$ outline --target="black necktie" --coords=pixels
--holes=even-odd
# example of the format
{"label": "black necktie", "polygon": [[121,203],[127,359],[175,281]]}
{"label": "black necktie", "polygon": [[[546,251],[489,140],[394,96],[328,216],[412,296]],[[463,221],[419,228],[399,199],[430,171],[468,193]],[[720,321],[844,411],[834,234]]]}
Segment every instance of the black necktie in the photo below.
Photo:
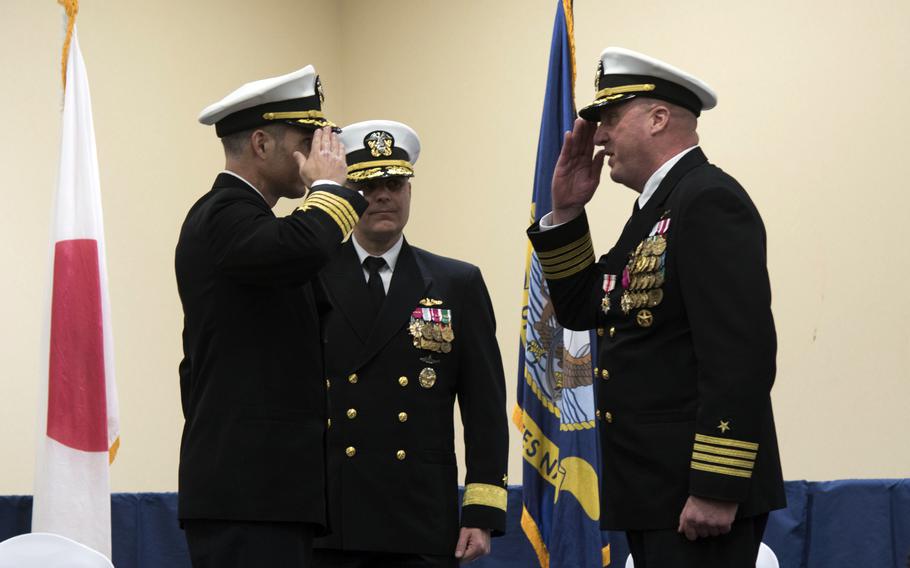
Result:
{"label": "black necktie", "polygon": [[380,269],[386,265],[385,260],[381,257],[368,256],[364,259],[363,264],[364,268],[368,271],[369,276],[368,283],[368,288],[377,313],[381,307],[385,297],[385,292],[381,277],[379,274]]}

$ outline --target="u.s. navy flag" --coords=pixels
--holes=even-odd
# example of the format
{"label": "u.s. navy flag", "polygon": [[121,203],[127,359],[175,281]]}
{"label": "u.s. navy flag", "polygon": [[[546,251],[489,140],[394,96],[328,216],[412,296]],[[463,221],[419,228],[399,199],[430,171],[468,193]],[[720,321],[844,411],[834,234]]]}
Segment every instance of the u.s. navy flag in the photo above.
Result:
{"label": "u.s. navy flag", "polygon": [[44,371],[40,391],[41,402],[32,524],[32,532],[49,532],[68,537],[111,557],[111,504],[109,469],[119,445],[119,420],[115,385],[110,306],[108,296],[100,186],[88,81],[73,22],[76,4],[74,0],[66,2],[71,32],[66,68],[59,173],[51,240],[51,282],[43,361]]}
{"label": "u.s. navy flag", "polygon": [[[513,420],[523,436],[523,506],[520,525],[535,550],[541,567],[601,568],[610,564],[610,548],[599,528],[599,447],[596,430],[590,333],[565,330],[557,323],[541,267],[548,260],[538,258],[529,244],[524,291],[517,402]],[[575,116],[573,89],[575,75],[572,0],[558,0],[549,63],[549,68],[539,138],[531,211],[532,221],[537,221],[552,209],[550,185],[565,131],[571,130]]]}

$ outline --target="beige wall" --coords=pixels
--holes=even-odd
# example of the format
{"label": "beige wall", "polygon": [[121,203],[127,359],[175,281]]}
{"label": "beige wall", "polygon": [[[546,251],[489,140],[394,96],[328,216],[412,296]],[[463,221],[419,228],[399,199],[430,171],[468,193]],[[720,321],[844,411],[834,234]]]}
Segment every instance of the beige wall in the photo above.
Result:
{"label": "beige wall", "polygon": [[[473,262],[482,268],[494,300],[512,410],[527,217],[554,6],[551,0],[466,1],[418,0],[387,2],[301,0],[157,2],[82,0],[79,29],[92,87],[106,221],[123,443],[112,473],[115,491],[174,490],[181,425],[176,369],[180,356],[181,313],[173,278],[173,247],[185,212],[223,164],[212,132],[194,122],[199,109],[244,81],[289,71],[305,63],[314,63],[326,83],[327,112],[341,123],[372,118],[399,119],[417,128],[423,143],[407,236],[416,245]],[[780,345],[774,397],[786,478],[907,477],[910,473],[910,453],[906,449],[910,354],[910,300],[904,290],[910,267],[902,224],[910,206],[901,173],[910,117],[902,99],[910,78],[906,29],[910,7],[905,1],[709,2],[610,3],[577,1],[578,103],[590,100],[595,57],[605,45],[622,45],[664,58],[703,77],[720,92],[720,105],[701,119],[702,144],[709,158],[742,181],[763,213],[769,236],[769,259]],[[0,494],[31,492],[40,329],[46,283],[49,216],[58,153],[60,10],[53,0],[0,0],[0,66],[5,78],[0,95],[0,176],[6,181],[0,223],[0,265],[7,267],[0,285],[2,368],[0,375],[0,455],[5,456]],[[590,208],[596,247],[605,251],[616,237],[635,195],[606,179]],[[520,441],[513,431],[510,479],[520,481]]]}

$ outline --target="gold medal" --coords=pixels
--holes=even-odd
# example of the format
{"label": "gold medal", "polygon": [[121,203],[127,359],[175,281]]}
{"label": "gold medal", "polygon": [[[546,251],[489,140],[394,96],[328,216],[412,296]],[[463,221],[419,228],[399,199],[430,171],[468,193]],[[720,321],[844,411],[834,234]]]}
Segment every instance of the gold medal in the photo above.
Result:
{"label": "gold medal", "polygon": [[636,320],[637,324],[641,327],[646,328],[650,327],[653,323],[653,317],[652,313],[648,310],[642,310],[636,315]]}
{"label": "gold medal", "polygon": [[651,249],[654,255],[660,255],[664,253],[666,249],[667,243],[666,238],[662,235],[658,235],[655,240],[652,244]]}
{"label": "gold medal", "polygon": [[665,277],[664,272],[662,269],[660,272],[656,273],[654,285],[653,283],[654,288],[655,287],[660,287],[663,285]]}
{"label": "gold medal", "polygon": [[661,303],[664,295],[662,289],[653,289],[648,292],[648,307],[655,307]]}
{"label": "gold medal", "polygon": [[443,353],[447,353],[451,352],[452,348],[451,344],[449,343],[441,343],[439,346],[439,350]]}
{"label": "gold medal", "polygon": [[603,298],[602,297],[601,308],[603,313],[606,314],[609,312],[610,308],[610,299],[608,294],[605,294]]}
{"label": "gold medal", "polygon": [[437,342],[442,342],[442,333],[440,328],[440,324],[434,323],[431,327],[431,331],[432,339]]}
{"label": "gold medal", "polygon": [[432,388],[435,385],[437,377],[436,371],[433,368],[427,367],[420,371],[418,378],[420,386],[426,389]]}
{"label": "gold medal", "polygon": [[454,339],[454,332],[451,325],[446,325],[448,326],[443,326],[441,332],[442,336],[442,340],[446,342],[452,342]]}
{"label": "gold medal", "polygon": [[627,290],[623,292],[620,305],[622,312],[627,315],[631,310],[632,308],[631,293]]}

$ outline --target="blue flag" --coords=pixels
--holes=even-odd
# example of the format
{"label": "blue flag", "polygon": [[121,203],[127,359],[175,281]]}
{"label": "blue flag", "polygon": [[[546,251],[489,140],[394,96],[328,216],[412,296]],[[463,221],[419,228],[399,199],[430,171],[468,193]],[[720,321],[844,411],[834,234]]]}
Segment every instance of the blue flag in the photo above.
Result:
{"label": "blue flag", "polygon": [[[564,568],[601,568],[610,564],[610,549],[604,533],[600,532],[599,469],[599,445],[596,427],[592,364],[592,337],[590,333],[565,330],[558,324],[539,262],[529,243],[525,278],[518,374],[518,402],[513,419],[523,436],[523,504],[521,526],[535,551],[541,567]],[[548,76],[539,139],[530,218],[536,221],[551,210],[551,181],[565,132],[572,129],[576,115],[573,88],[575,75],[572,0],[558,0],[550,53]]]}

